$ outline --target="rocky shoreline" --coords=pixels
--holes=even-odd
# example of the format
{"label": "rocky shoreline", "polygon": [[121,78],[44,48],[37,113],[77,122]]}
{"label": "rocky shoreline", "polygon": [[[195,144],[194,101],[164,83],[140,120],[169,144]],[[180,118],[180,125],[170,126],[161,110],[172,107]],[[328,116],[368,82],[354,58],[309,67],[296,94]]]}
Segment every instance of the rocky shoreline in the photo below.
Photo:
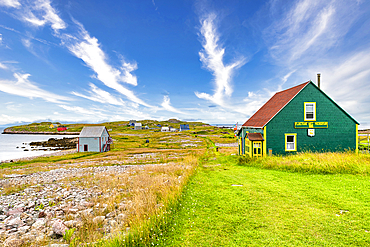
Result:
{"label": "rocky shoreline", "polygon": [[1,161],[0,160],[0,164],[4,163],[8,163],[20,161],[31,160],[40,157],[60,156],[68,154],[76,153],[78,151],[76,149],[72,149],[68,150],[56,151],[55,153],[39,155],[36,156],[26,157],[16,159],[12,159]]}
{"label": "rocky shoreline", "polygon": [[[112,211],[108,210],[108,205],[96,203],[95,199],[102,196],[109,197],[113,191],[103,191],[97,186],[86,188],[79,186],[78,180],[70,182],[67,182],[69,178],[74,178],[86,176],[110,176],[125,173],[130,173],[137,169],[142,169],[142,166],[118,165],[111,166],[86,167],[82,168],[61,168],[43,172],[39,172],[25,175],[17,174],[6,175],[0,182],[1,191],[0,200],[0,243],[4,246],[18,247],[25,243],[38,243],[38,246],[42,246],[42,243],[55,243],[51,246],[67,246],[62,237],[68,229],[83,227],[87,219],[92,219],[93,222],[102,226],[98,230],[108,237],[116,228],[124,223],[127,217],[130,201],[122,201],[119,205],[115,205],[117,210]],[[3,191],[10,186],[23,186],[26,188],[10,195]]]}

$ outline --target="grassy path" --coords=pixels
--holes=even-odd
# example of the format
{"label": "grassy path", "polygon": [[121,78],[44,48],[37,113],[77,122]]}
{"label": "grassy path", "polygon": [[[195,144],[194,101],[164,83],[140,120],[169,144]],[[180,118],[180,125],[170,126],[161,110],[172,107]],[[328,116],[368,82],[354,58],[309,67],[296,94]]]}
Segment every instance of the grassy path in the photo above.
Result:
{"label": "grassy path", "polygon": [[182,198],[181,205],[174,216],[172,228],[162,239],[160,245],[181,246],[370,246],[370,180],[368,176],[344,175],[313,175],[285,172],[233,165],[219,158],[203,165],[188,185]]}

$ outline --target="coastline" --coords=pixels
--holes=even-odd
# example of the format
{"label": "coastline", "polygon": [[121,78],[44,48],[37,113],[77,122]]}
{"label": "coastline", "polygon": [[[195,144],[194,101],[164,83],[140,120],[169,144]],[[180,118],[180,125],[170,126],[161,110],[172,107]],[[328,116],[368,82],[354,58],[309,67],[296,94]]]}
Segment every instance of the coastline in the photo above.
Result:
{"label": "coastline", "polygon": [[40,155],[28,157],[19,158],[15,159],[11,159],[2,161],[0,161],[0,164],[7,163],[15,162],[19,161],[30,160],[41,157],[59,156],[62,156],[68,154],[76,153],[77,151],[77,149],[67,149],[69,150],[54,151],[56,152],[52,153]]}
{"label": "coastline", "polygon": [[5,129],[4,129],[2,133],[3,134],[25,134],[42,135],[78,135],[81,133],[79,132],[41,132],[23,131],[12,131]]}

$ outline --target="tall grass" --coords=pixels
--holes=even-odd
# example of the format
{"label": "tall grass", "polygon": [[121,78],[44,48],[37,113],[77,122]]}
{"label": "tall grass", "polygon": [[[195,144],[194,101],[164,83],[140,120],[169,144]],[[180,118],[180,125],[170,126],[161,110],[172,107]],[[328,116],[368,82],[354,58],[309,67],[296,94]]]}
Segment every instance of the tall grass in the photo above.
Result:
{"label": "tall grass", "polygon": [[[197,155],[189,155],[180,162],[175,164],[163,166],[149,166],[144,169],[142,173],[135,176],[135,179],[129,182],[130,192],[130,199],[131,203],[127,211],[130,213],[126,222],[122,225],[113,233],[113,237],[107,240],[100,240],[93,246],[107,246],[111,247],[120,246],[150,246],[157,245],[159,240],[158,236],[162,236],[170,225],[172,213],[177,206],[178,200],[185,186],[192,175],[197,165],[198,159]],[[130,230],[126,232],[128,226]]]}
{"label": "tall grass", "polygon": [[238,157],[237,163],[240,165],[252,166],[257,167],[284,171],[317,174],[349,174],[370,175],[370,154],[357,154],[353,152],[329,152],[325,153],[305,152],[303,153],[299,153],[295,155],[283,156],[269,156],[264,158],[256,159],[245,157]]}

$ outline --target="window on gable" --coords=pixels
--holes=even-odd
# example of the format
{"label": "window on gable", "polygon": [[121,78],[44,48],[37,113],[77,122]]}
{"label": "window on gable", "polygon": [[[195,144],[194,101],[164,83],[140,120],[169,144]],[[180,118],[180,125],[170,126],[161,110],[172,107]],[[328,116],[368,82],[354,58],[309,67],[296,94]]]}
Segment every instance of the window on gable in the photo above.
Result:
{"label": "window on gable", "polygon": [[296,145],[297,144],[296,139],[296,134],[285,134],[285,151],[295,151],[297,150]]}
{"label": "window on gable", "polygon": [[304,119],[306,121],[316,121],[316,103],[314,102],[305,102],[304,104],[304,108],[305,112]]}

